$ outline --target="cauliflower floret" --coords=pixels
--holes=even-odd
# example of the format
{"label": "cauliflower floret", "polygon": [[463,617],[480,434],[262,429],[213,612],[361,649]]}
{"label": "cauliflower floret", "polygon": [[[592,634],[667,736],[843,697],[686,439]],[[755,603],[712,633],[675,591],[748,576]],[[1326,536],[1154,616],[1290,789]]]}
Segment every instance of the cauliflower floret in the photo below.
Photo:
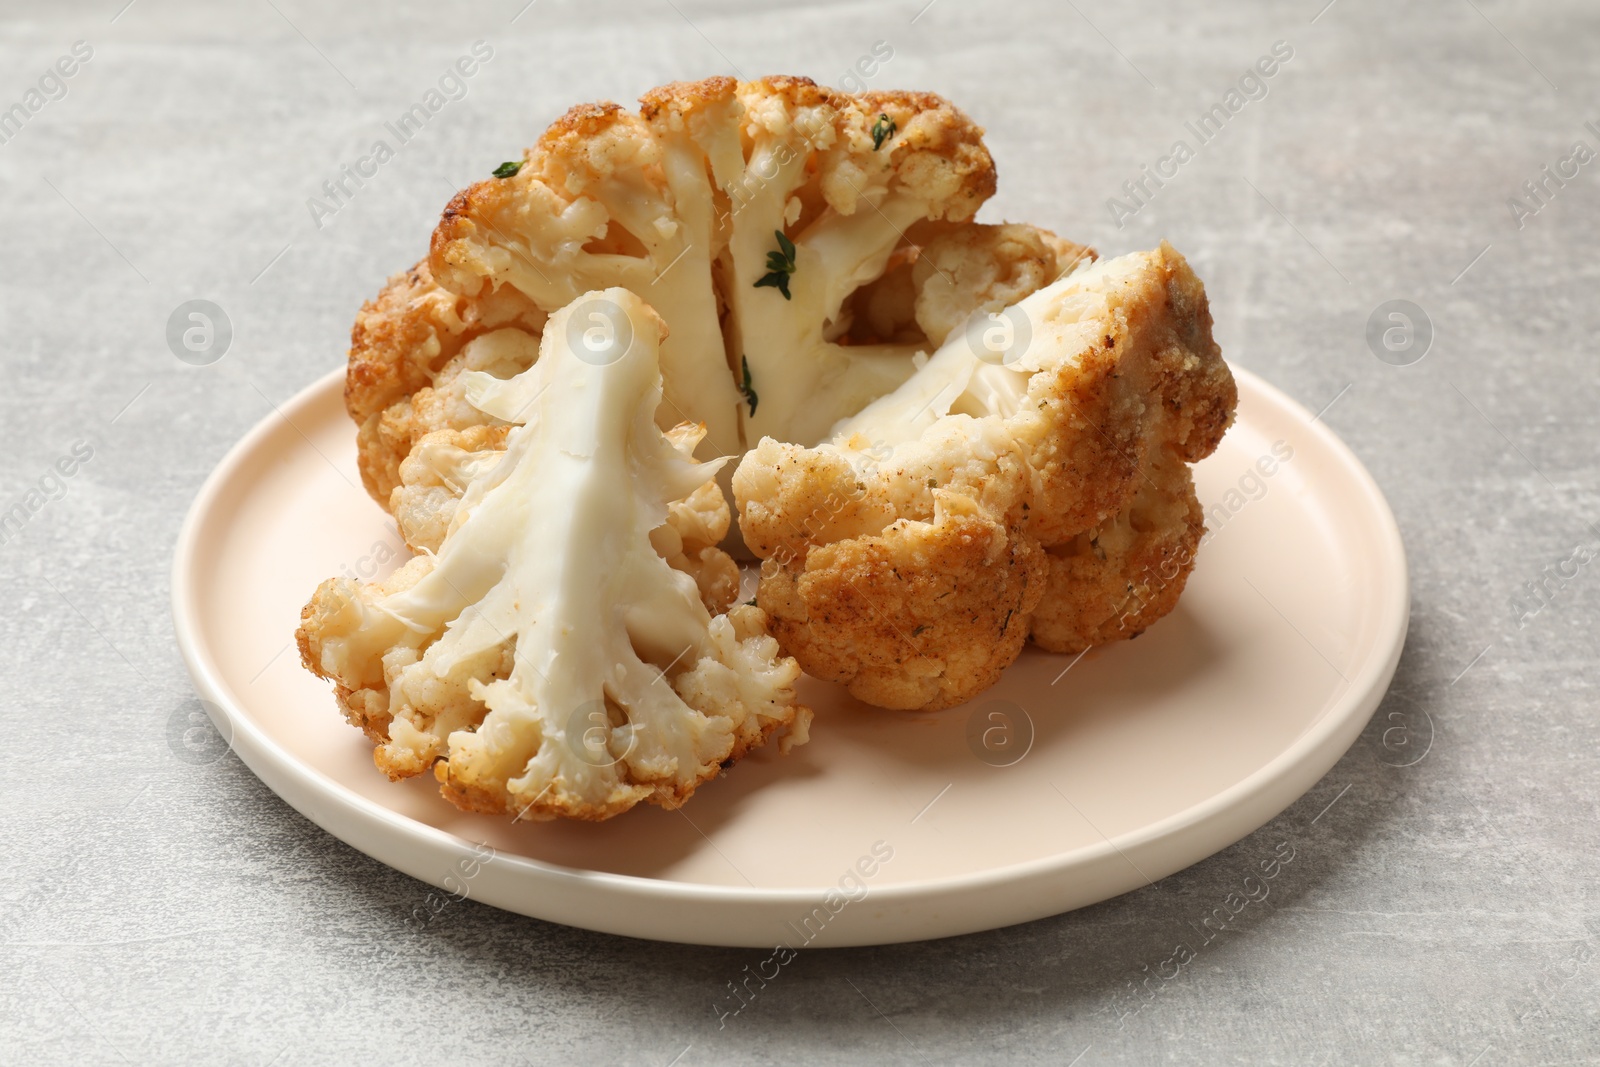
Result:
{"label": "cauliflower floret", "polygon": [[[709,481],[684,499],[670,504],[666,523],[652,532],[652,544],[670,565],[694,578],[706,608],[715,614],[727,611],[738,597],[742,577],[737,563],[717,546],[726,538],[731,525],[731,514],[726,497],[718,485]],[[686,456],[690,456],[704,434],[704,424],[683,424],[667,435]]]}
{"label": "cauliflower floret", "polygon": [[399,484],[391,494],[390,507],[406,545],[417,553],[438,551],[454,518],[461,495],[470,482],[494,466],[502,456],[510,425],[475,424],[460,429],[443,429],[430,432],[417,441],[399,467]]}
{"label": "cauliflower floret", "polygon": [[[1166,247],[1081,267],[997,314],[975,315],[907,383],[836,426],[831,442],[811,448],[766,439],[739,464],[732,481],[746,545],[765,560],[758,598],[784,648],[810,673],[843,682],[862,700],[888,707],[934,709],[957,703],[981,691],[1015,658],[1042,609],[1039,639],[1046,647],[1071,647],[1078,632],[1105,636],[1060,601],[1065,583],[1115,582],[1124,557],[1058,566],[1049,550],[1066,559],[1077,536],[1129,513],[1125,524],[1136,530],[1149,514],[1173,524],[1178,543],[1198,528],[1193,510],[1164,504],[1193,498],[1185,467],[1180,479],[1162,466],[1168,456],[1181,467],[1211,452],[1232,418],[1236,388],[1212,338],[1203,288],[1178,253]],[[1151,601],[1137,618],[1142,630],[1176,597]],[[1156,498],[1135,502],[1143,484]]]}
{"label": "cauliflower floret", "polygon": [[[730,352],[736,352],[753,394],[743,419],[744,441],[752,444],[765,435],[808,445],[823,440],[833,423],[903,382],[916,369],[912,358],[926,342],[840,345],[829,337],[853,291],[883,274],[896,250],[909,243],[908,229],[930,221],[966,222],[994,191],[995,175],[978,127],[952,105],[928,93],[875,93],[857,100],[799,79],[769,79],[739,87],[745,110],[741,137],[750,145],[745,166],[732,185],[732,236],[722,262],[728,285]],[[798,202],[798,219],[788,216]]]}
{"label": "cauliflower floret", "polygon": [[661,355],[665,386],[658,423],[704,422],[709,455],[741,451],[764,435],[815,444],[835,422],[903,381],[915,370],[913,355],[930,347],[919,330],[869,343],[847,337],[850,296],[894,266],[905,266],[905,304],[916,298],[909,271],[917,250],[908,230],[964,223],[994,190],[994,170],[977,126],[938,96],[913,93],[842,94],[796,77],[745,82],[714,78],[665,86],[644,95],[638,115],[611,103],[575,107],[549,128],[511,176],[480,182],[460,192],[443,211],[426,263],[397,278],[363,314],[353,335],[347,405],[361,428],[360,466],[369,491],[387,507],[405,456],[427,432],[490,421],[457,402],[424,397],[443,388],[451,362],[473,337],[504,326],[538,337],[546,315],[591,289],[621,285],[648,299],[670,325]]}
{"label": "cauliflower floret", "polygon": [[955,329],[964,325],[974,311],[995,312],[1013,304],[1096,256],[1093,250],[1024,224],[960,226],[941,233],[922,246],[912,274],[916,292],[915,317],[932,346],[941,345]]}
{"label": "cauliflower floret", "polygon": [[1134,638],[1175,607],[1190,574],[1205,525],[1189,466],[1165,444],[1158,444],[1128,507],[1095,528],[1047,550],[1049,572],[1045,593],[1032,617],[1032,640],[1049,651],[1071,653],[1111,641]]}
{"label": "cauliflower floret", "polygon": [[[663,551],[715,568],[704,556],[729,523],[726,506],[711,502],[717,462],[697,463],[688,454],[704,428],[662,433],[653,421],[663,391],[657,351],[663,323],[635,294],[611,288],[553,316],[533,368],[504,380],[480,370],[464,375],[464,396],[480,412],[510,426],[499,458],[451,459],[469,479],[435,553],[418,556],[384,582],[361,587],[343,578],[324,583],[306,607],[297,637],[308,668],[333,681],[349,718],[378,742],[374,760],[394,779],[416,775],[432,767],[446,797],[467,810],[513,813],[518,818],[608,819],[644,800],[675,808],[718,771],[777,733],[786,746],[804,741],[811,712],[795,701],[796,662],[781,655],[759,608],[742,606],[725,614],[708,611],[694,577],[670,565]],[[583,332],[591,308],[611,317],[599,336]],[[436,444],[474,456],[467,439]]]}
{"label": "cauliflower floret", "polygon": [[[353,326],[345,395],[347,409],[358,427],[358,466],[366,489],[379,503],[387,506],[393,489],[399,484],[399,466],[417,440],[432,431],[485,423],[489,418],[463,405],[431,405],[424,396],[439,377],[449,378],[460,365],[455,359],[473,339],[495,330],[520,329],[528,334],[535,345],[516,354],[531,359],[547,315],[512,289],[468,300],[438,286],[425,259],[409,270],[393,276],[378,297],[364,305]],[[424,397],[420,405],[413,405],[413,397]]]}

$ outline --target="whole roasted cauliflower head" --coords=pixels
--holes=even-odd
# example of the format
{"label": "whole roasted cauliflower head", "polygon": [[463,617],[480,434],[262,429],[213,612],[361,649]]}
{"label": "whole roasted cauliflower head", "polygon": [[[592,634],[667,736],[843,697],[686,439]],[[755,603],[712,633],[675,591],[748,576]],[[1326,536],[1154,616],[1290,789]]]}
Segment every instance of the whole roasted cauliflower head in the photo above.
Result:
{"label": "whole roasted cauliflower head", "polygon": [[[933,709],[961,702],[993,683],[1031,635],[1046,648],[1063,652],[1140,632],[1175,603],[1203,525],[1186,465],[1212,452],[1231,419],[1237,393],[1212,336],[1203,287],[1180,256],[1165,244],[1157,251],[1080,265],[1000,312],[967,319],[905,384],[835,426],[830,441],[811,447],[766,438],[740,462],[732,481],[746,544],[764,560],[759,598],[781,643],[809,673],[843,682],[863,701],[888,707]],[[1118,626],[1145,566],[1183,557],[1163,589]]]}
{"label": "whole roasted cauliflower head", "polygon": [[[432,545],[383,582],[361,585],[338,577],[322,584],[304,611],[297,638],[306,667],[333,681],[347,717],[377,743],[375,762],[394,779],[433,770],[446,797],[466,809],[530,818],[606,819],[644,801],[675,808],[730,763],[777,734],[785,747],[805,740],[811,712],[794,699],[799,666],[780,652],[757,606],[728,607],[730,560],[713,546],[729,526],[729,510],[713,479],[721,461],[701,463],[691,455],[705,429],[696,423],[663,433],[654,420],[663,394],[657,347],[665,326],[638,296],[621,288],[586,295],[550,319],[532,368],[503,379],[481,370],[463,375],[465,401],[508,430],[434,431],[406,461],[465,482],[451,506],[407,505],[429,524],[409,536]],[[504,451],[474,447],[502,435]]]}

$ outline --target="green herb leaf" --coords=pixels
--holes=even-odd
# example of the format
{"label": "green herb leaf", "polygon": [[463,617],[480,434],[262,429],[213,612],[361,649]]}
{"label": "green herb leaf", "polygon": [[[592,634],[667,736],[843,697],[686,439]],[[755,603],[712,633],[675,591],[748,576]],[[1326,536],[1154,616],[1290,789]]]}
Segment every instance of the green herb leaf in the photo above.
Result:
{"label": "green herb leaf", "polygon": [[492,173],[494,177],[504,179],[517,175],[524,164],[523,161],[506,161],[495,168]]}
{"label": "green herb leaf", "polygon": [[893,136],[897,130],[897,124],[886,114],[880,113],[871,130],[874,143],[874,151],[879,150],[887,139]]}
{"label": "green herb leaf", "polygon": [[[742,379],[740,390],[749,405],[749,412],[752,418],[756,411],[759,400],[758,396],[753,388],[752,379],[747,357],[741,355]],[[786,280],[788,275],[782,277]]]}
{"label": "green herb leaf", "polygon": [[753,287],[777,287],[787,301],[792,298],[789,288],[789,273],[785,271],[771,271],[756,281]]}
{"label": "green herb leaf", "polygon": [[755,282],[753,287],[776,287],[787,301],[792,299],[789,287],[789,279],[796,269],[796,248],[792,241],[780,230],[775,230],[774,233],[779,245],[779,250],[767,252],[767,262],[768,272]]}

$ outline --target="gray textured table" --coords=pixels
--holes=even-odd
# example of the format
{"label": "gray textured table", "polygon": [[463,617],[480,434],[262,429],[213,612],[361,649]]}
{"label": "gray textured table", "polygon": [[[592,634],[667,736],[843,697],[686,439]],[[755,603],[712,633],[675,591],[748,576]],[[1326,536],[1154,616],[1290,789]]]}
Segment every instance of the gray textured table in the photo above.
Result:
{"label": "gray textured table", "polygon": [[[1180,13],[1155,5],[708,2],[435,4],[361,15],[305,0],[107,0],[36,10],[9,3],[0,22],[0,109],[23,104],[0,145],[0,320],[4,325],[2,506],[24,503],[27,519],[0,544],[3,724],[15,772],[1,785],[0,1062],[226,1062],[739,1063],[762,1062],[1580,1063],[1600,1060],[1595,655],[1600,586],[1594,370],[1600,150],[1600,11],[1580,0],[1233,3]],[[1227,851],[1153,887],[1071,915],[937,943],[807,954],[721,1030],[711,1006],[756,953],[632,942],[456,903],[420,933],[407,919],[427,889],[332,839],[276,799],[233,756],[196,764],[168,739],[193,695],[170,632],[167,573],[179,520],[202,479],[232,441],[310,379],[340,362],[352,312],[390,270],[416,257],[448,192],[523,146],[567,104],[717,72],[796,72],[834,83],[880,40],[894,52],[871,83],[942,90],[986,124],[1002,186],[986,217],[1029,219],[1114,253],[1171,237],[1208,282],[1224,352],[1324,414],[1384,486],[1409,544],[1415,614],[1394,690],[1366,734],[1321,784],[1274,822]],[[315,219],[306,202],[478,39],[494,54],[414,140],[339,210]],[[1146,978],[1249,868],[1285,840],[1298,853],[1266,904],[1251,908],[1175,980]],[[1121,188],[1151,166],[1279,40],[1293,53],[1162,187],[1134,199]],[[172,309],[195,297],[221,304],[235,328],[226,358],[202,368],[175,360],[164,335]],[[1390,299],[1417,304],[1412,330],[1368,345],[1368,319]]]}

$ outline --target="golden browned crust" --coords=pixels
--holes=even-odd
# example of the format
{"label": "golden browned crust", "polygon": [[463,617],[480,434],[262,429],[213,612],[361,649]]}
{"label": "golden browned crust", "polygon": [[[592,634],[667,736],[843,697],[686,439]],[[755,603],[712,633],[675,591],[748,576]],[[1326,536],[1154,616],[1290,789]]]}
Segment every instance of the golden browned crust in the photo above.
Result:
{"label": "golden browned crust", "polygon": [[653,122],[665,114],[688,114],[706,107],[723,104],[732,99],[738,89],[738,82],[731,77],[715,76],[695,81],[677,81],[649,90],[639,98],[641,118]]}
{"label": "golden browned crust", "polygon": [[992,519],[968,497],[943,493],[933,522],[899,522],[879,535],[848,539],[812,548],[806,556],[764,571],[758,598],[782,647],[810,674],[843,683],[861,701],[887,708],[933,710],[955,705],[993,684],[1021,650],[1028,634],[1028,619],[1044,591],[1047,564],[1037,541]]}
{"label": "golden browned crust", "polygon": [[626,115],[626,109],[611,100],[574,105],[550,124],[540,137],[530,159],[543,160],[553,153],[558,154],[571,149],[574,141],[588,138],[606,130]]}
{"label": "golden browned crust", "polygon": [[398,479],[398,466],[410,443],[381,440],[379,426],[384,411],[431,382],[431,374],[460,348],[459,337],[447,324],[455,297],[436,286],[426,259],[406,271],[393,275],[376,298],[364,304],[352,328],[345,392],[346,409],[358,426],[358,464],[366,489],[383,504]]}
{"label": "golden browned crust", "polygon": [[425,259],[408,270],[392,275],[377,297],[364,304],[352,328],[345,394],[346,408],[358,425],[428,382],[429,364],[449,358],[447,354],[430,354],[425,347],[444,330],[433,296],[439,292]]}
{"label": "golden browned crust", "polygon": [[913,157],[909,160],[895,160],[903,181],[909,183],[924,179],[923,171],[933,168],[946,169],[960,188],[958,194],[947,199],[943,218],[957,222],[969,219],[997,190],[997,171],[982,138],[985,130],[953,104],[938,95],[920,91],[888,90],[863,93],[858,100],[871,119],[885,113],[898,127],[893,151]]}
{"label": "golden browned crust", "polygon": [[847,94],[820,85],[807,76],[771,75],[755,79],[746,84],[746,88],[785,99],[794,107],[814,107],[826,105],[837,110],[843,110],[854,104],[854,98]]}
{"label": "golden browned crust", "polygon": [[[1050,441],[1034,458],[1045,457],[1045,505],[1034,512],[1030,530],[1049,546],[1050,584],[1033,621],[1033,641],[1051,651],[1076,652],[1096,644],[1135,637],[1177,606],[1205,526],[1187,465],[1212,453],[1234,417],[1237,387],[1212,335],[1212,321],[1204,288],[1183,257],[1164,241],[1132,283],[1111,290],[1112,323],[1085,363],[1069,408],[1081,422],[1078,437]],[[1075,501],[1052,510],[1051,500]]]}
{"label": "golden browned crust", "polygon": [[1189,469],[1176,452],[1163,449],[1161,458],[1142,474],[1140,487],[1127,509],[1112,519],[1048,551],[1049,573],[1045,593],[1032,619],[1032,640],[1051,652],[1074,653],[1092,646],[1135,637],[1176,607],[1190,573],[1205,525]]}
{"label": "golden browned crust", "polygon": [[1185,259],[1164,240],[1158,251],[1166,277],[1166,326],[1171,336],[1160,352],[1160,394],[1164,404],[1165,440],[1176,448],[1185,462],[1194,463],[1213,453],[1234,418],[1237,404],[1237,386],[1213,336],[1213,322],[1205,289]]}
{"label": "golden browned crust", "polygon": [[[429,243],[429,256],[425,259],[431,265],[440,262],[448,246],[454,241],[474,234],[477,228],[472,218],[481,212],[481,203],[489,194],[503,187],[496,181],[479,181],[457,191],[443,209],[439,222],[430,236]],[[466,295],[477,295],[481,288]]]}
{"label": "golden browned crust", "polygon": [[1204,288],[1181,255],[1166,244],[1146,256],[1143,266],[1102,290],[1108,305],[1102,333],[1077,366],[1062,365],[1052,374],[1035,374],[1029,385],[1029,396],[1047,412],[1057,432],[1045,435],[1032,451],[1032,464],[1042,481],[1030,519],[1029,531],[1046,544],[1060,544],[1125,508],[1139,487],[1140,469],[1152,461],[1152,448],[1166,444],[1186,461],[1195,462],[1212,452],[1232,419],[1237,397],[1234,380],[1211,333],[1211,318]]}
{"label": "golden browned crust", "polygon": [[385,509],[400,478],[399,467],[417,440],[427,432],[458,425],[416,418],[410,400],[431,385],[442,370],[476,337],[501,326],[517,326],[535,333],[543,318],[531,305],[510,291],[485,301],[471,302],[437,284],[427,259],[392,277],[376,298],[365,303],[353,326],[345,390],[346,408],[357,425],[358,466],[365,488]]}

